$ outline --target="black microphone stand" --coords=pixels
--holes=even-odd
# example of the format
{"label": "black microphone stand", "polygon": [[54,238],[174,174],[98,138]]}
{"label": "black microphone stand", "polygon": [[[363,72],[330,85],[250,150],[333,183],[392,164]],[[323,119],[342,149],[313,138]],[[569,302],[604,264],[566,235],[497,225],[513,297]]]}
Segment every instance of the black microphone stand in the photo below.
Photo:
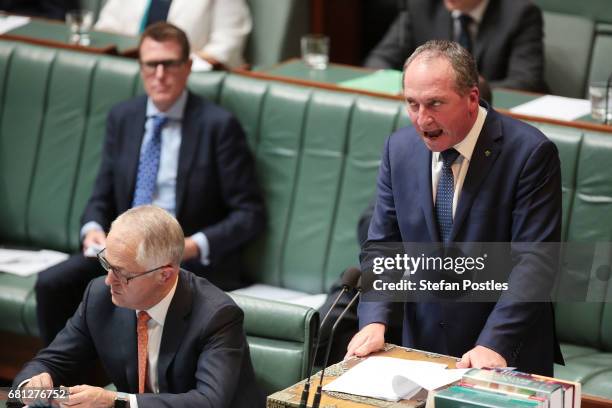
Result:
{"label": "black microphone stand", "polygon": [[[316,356],[316,350],[318,350],[320,342],[320,328],[317,333],[316,340],[313,344],[311,350],[311,358],[307,370],[308,376],[301,395],[300,403],[299,408],[306,408],[307,402],[309,396],[310,382],[313,368]],[[328,318],[331,312],[338,302],[344,293],[348,292],[349,287],[344,284],[342,289],[325,315],[320,324],[321,329]]]}
{"label": "black microphone stand", "polygon": [[337,319],[332,328],[326,350],[326,353],[323,367],[321,373],[319,383],[314,397],[313,402],[312,408],[318,408],[320,404],[321,395],[322,389],[322,383],[324,376],[325,372],[325,368],[328,364],[328,360],[331,350],[331,346],[335,331],[339,323],[343,318],[346,313],[352,306],[360,295],[361,293],[361,286],[359,283],[358,291]]}

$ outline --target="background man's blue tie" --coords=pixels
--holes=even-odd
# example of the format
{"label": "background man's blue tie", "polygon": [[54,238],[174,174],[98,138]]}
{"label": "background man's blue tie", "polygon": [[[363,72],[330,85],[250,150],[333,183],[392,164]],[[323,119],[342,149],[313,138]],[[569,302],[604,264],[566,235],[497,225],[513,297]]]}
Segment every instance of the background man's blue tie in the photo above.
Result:
{"label": "background man's blue tie", "polygon": [[466,14],[461,14],[458,18],[460,25],[460,29],[459,36],[457,40],[458,43],[471,53],[472,51],[472,40],[469,31],[469,25],[472,21],[472,17]]}
{"label": "background man's blue tie", "polygon": [[435,209],[439,232],[440,237],[443,243],[449,241],[453,224],[452,207],[454,191],[454,177],[451,166],[460,154],[457,150],[452,148],[441,152],[443,160],[443,166],[437,187],[436,196]]}
{"label": "background man's blue tie", "polygon": [[161,133],[163,128],[169,119],[164,116],[153,116],[153,130],[152,137],[143,148],[140,155],[137,175],[136,184],[132,206],[151,204],[156,185],[157,175],[159,167],[161,150]]}

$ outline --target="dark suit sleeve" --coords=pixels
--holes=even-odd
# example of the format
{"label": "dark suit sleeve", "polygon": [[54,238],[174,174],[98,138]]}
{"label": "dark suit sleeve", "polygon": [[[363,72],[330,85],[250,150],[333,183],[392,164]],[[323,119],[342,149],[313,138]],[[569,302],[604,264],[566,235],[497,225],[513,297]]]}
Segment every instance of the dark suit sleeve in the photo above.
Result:
{"label": "dark suit sleeve", "polygon": [[510,53],[507,65],[507,73],[505,79],[490,82],[491,87],[503,87],[533,91],[545,92],[544,75],[543,26],[542,13],[538,7],[528,2],[517,20],[518,24],[511,36],[511,42],[508,47]]}
{"label": "dark suit sleeve", "polygon": [[[391,137],[386,140],[380,167],[377,184],[377,195],[373,213],[368,233],[368,240],[363,245],[360,257],[362,271],[366,271],[371,270],[371,266],[368,264],[370,257],[366,252],[369,245],[376,242],[401,242],[401,236],[397,222],[392,186],[391,175],[391,169],[389,159],[389,146]],[[384,301],[378,301],[374,302],[360,301],[358,306],[359,330],[371,323],[382,323],[388,325],[392,309],[392,303]]]}
{"label": "dark suit sleeve", "polygon": [[253,157],[249,149],[244,132],[235,118],[231,118],[224,122],[221,129],[217,134],[215,154],[222,198],[229,211],[228,215],[218,223],[205,227],[202,231],[206,236],[210,245],[210,259],[214,263],[216,259],[232,252],[239,248],[252,239],[264,229],[266,221],[266,215],[262,197],[257,180]]}
{"label": "dark suit sleeve", "polygon": [[247,346],[242,326],[243,318],[243,313],[238,307],[229,305],[219,309],[201,335],[201,352],[198,358],[196,377],[196,388],[185,393],[175,394],[166,393],[156,394],[137,394],[138,407],[184,407],[215,408],[228,406],[240,392],[238,388],[240,374],[247,351]]}
{"label": "dark suit sleeve", "polygon": [[560,242],[562,209],[561,200],[561,185],[560,164],[556,147],[552,142],[545,140],[531,154],[522,170],[517,189],[513,212],[512,233],[512,253],[514,264],[509,280],[511,288],[520,288],[521,299],[533,300],[526,302],[517,301],[517,296],[504,294],[496,304],[477,340],[477,344],[487,347],[501,354],[511,366],[524,340],[529,336],[529,332],[543,315],[549,311],[550,303],[532,301],[550,294],[555,278],[558,265],[558,251],[554,243]]}
{"label": "dark suit sleeve", "polygon": [[410,13],[406,10],[402,10],[392,24],[381,41],[370,52],[365,60],[364,65],[369,68],[380,69],[402,69],[404,61],[413,51],[413,40],[411,37],[411,22]]}
{"label": "dark suit sleeve", "polygon": [[54,386],[73,384],[77,382],[75,376],[84,367],[89,367],[97,356],[87,325],[87,307],[91,292],[92,282],[87,287],[82,301],[74,315],[68,321],[65,327],[48,347],[40,351],[34,359],[25,365],[19,374],[15,378],[14,383],[15,387],[24,380],[45,372],[49,373],[52,377]]}
{"label": "dark suit sleeve", "polygon": [[105,139],[103,149],[100,167],[97,175],[92,194],[86,205],[81,221],[82,226],[89,221],[94,221],[101,225],[107,232],[110,227],[110,225],[116,214],[115,201],[114,178],[113,173],[115,168],[114,158],[117,157],[116,147],[117,133],[117,120],[115,111],[114,110],[109,113],[107,118]]}

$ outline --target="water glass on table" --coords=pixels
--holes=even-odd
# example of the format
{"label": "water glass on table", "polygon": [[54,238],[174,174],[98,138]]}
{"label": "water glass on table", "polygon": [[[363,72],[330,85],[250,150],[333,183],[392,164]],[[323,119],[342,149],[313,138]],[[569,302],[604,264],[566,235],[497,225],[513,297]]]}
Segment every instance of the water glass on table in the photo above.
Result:
{"label": "water glass on table", "polygon": [[329,60],[329,37],[318,34],[310,34],[302,37],[301,40],[301,46],[302,58],[305,64],[314,69],[323,70],[327,68]]}
{"label": "water glass on table", "polygon": [[[605,80],[601,82],[595,82],[590,84],[589,89],[589,96],[591,103],[591,115],[596,121],[608,124],[612,122],[612,87],[608,86]],[[606,89],[608,94],[606,99]]]}
{"label": "water glass on table", "polygon": [[93,12],[90,10],[72,10],[66,13],[66,22],[69,32],[69,42],[76,45],[87,46],[91,44],[90,36],[90,32],[93,25]]}

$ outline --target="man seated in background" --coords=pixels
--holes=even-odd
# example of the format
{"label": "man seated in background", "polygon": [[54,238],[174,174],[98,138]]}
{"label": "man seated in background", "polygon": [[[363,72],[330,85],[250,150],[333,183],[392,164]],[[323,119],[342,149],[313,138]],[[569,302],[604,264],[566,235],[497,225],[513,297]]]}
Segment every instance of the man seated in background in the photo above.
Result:
{"label": "man seated in background", "polygon": [[128,35],[137,35],[151,24],[160,21],[167,21],[179,27],[185,31],[191,43],[191,50],[214,66],[220,63],[228,68],[234,68],[244,63],[243,54],[247,38],[251,30],[252,26],[249,8],[245,0],[141,0],[135,1],[109,0],[102,9],[98,20],[95,25],[96,29],[115,32]]}
{"label": "man seated in background", "polygon": [[98,358],[118,392],[87,385],[70,386],[68,401],[58,401],[70,406],[128,407],[187,406],[210,407],[264,407],[264,398],[257,386],[244,331],[242,311],[227,295],[206,280],[180,268],[185,241],[182,229],[174,217],[163,209],[150,205],[133,208],[122,214],[113,222],[106,241],[106,247],[98,256],[100,264],[107,272],[106,276],[91,280],[77,311],[49,347],[42,350],[15,378],[14,386],[41,388],[79,384],[78,370]]}
{"label": "man seated in background", "polygon": [[394,69],[401,70],[405,59],[419,46],[432,39],[455,40],[474,55],[480,75],[494,87],[502,87],[541,92],[546,92],[546,86],[544,82],[543,25],[541,10],[529,0],[402,0],[403,8],[381,41],[370,53],[366,59],[365,65],[371,68]]}
{"label": "man seated in background", "polygon": [[184,32],[173,25],[164,22],[152,25],[144,32],[139,46],[141,74],[146,94],[119,104],[109,112],[100,169],[90,198],[83,213],[81,235],[83,252],[39,274],[36,285],[38,324],[43,342],[49,344],[75,310],[89,281],[104,272],[96,260],[96,253],[105,246],[106,234],[112,220],[133,206],[151,203],[165,209],[176,217],[186,234],[182,266],[226,291],[245,286],[241,276],[244,269],[239,254],[243,246],[263,230],[265,225],[265,210],[255,174],[254,162],[240,124],[229,112],[189,92],[185,87],[190,73],[189,44]]}

